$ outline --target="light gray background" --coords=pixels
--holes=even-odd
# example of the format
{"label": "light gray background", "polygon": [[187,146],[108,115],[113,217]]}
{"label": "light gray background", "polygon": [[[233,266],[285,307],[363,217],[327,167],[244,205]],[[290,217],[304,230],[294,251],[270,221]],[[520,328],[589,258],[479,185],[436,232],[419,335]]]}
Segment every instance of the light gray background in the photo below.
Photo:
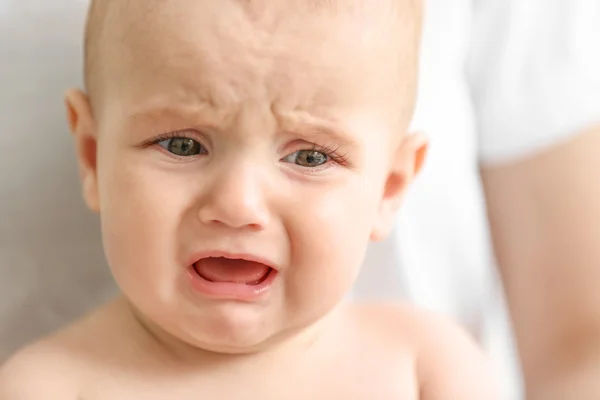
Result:
{"label": "light gray background", "polygon": [[0,362],[18,346],[62,325],[109,296],[113,290],[101,250],[97,218],[86,211],[81,198],[71,140],[64,119],[62,96],[64,89],[80,82],[80,47],[85,1],[16,1],[0,1]]}

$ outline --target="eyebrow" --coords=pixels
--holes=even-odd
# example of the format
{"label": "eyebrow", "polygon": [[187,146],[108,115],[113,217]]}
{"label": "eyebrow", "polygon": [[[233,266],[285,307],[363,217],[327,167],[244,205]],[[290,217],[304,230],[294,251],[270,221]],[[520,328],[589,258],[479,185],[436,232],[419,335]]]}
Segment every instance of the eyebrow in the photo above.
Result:
{"label": "eyebrow", "polygon": [[[273,114],[281,130],[307,139],[322,138],[327,138],[344,147],[353,148],[359,145],[358,140],[354,138],[338,119],[318,116],[308,111],[300,110],[285,112],[274,111]],[[184,104],[180,106],[171,104],[157,104],[141,108],[127,115],[127,120],[151,122],[167,118],[186,120],[192,124],[198,121],[199,115],[203,115],[203,122],[216,126],[215,121],[206,121],[206,112],[214,109],[213,105],[208,102],[200,102],[191,104]]]}
{"label": "eyebrow", "polygon": [[344,128],[342,123],[337,120],[317,116],[305,111],[291,113],[279,114],[277,116],[279,124],[286,130],[296,135],[313,138],[318,137],[326,137],[345,147],[354,147],[358,146],[358,141],[350,134],[348,130]]}

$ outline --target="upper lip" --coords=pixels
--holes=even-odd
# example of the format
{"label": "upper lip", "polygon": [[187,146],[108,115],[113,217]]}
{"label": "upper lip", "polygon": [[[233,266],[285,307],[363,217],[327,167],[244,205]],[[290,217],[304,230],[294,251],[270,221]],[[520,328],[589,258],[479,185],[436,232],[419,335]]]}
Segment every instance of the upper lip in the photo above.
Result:
{"label": "upper lip", "polygon": [[267,258],[253,254],[249,253],[236,253],[224,251],[214,250],[212,251],[205,251],[194,254],[191,258],[187,265],[195,265],[199,261],[203,259],[210,258],[224,258],[234,260],[242,260],[254,262],[263,264],[272,269],[278,271],[279,269],[276,264]]}

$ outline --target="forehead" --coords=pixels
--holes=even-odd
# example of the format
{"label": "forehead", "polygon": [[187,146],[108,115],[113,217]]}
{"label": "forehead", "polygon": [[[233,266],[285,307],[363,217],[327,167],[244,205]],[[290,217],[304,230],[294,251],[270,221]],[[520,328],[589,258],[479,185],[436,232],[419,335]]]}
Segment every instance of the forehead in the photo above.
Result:
{"label": "forehead", "polygon": [[192,96],[216,106],[225,106],[248,101],[287,104],[294,107],[349,107],[391,103],[387,96],[400,94],[407,84],[402,80],[412,78],[408,72],[411,63],[401,62],[409,50],[401,46],[410,47],[409,32],[379,7],[362,10],[355,7],[316,9],[298,1],[199,1],[172,0],[153,2],[153,7],[141,10],[132,4],[140,1],[131,1],[117,13],[102,41],[102,91],[108,96],[118,95],[123,105],[134,104],[157,95],[169,94],[186,98]]}

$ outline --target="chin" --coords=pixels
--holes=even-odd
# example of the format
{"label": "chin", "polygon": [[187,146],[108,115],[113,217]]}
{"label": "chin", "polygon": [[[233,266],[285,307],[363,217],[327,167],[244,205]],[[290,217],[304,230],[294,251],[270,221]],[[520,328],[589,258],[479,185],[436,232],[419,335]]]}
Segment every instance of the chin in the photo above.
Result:
{"label": "chin", "polygon": [[246,304],[234,304],[221,304],[206,311],[194,321],[188,321],[180,331],[190,344],[208,351],[221,353],[236,354],[245,354],[261,351],[278,341],[286,334],[283,326],[277,322],[277,318],[269,317],[264,309],[254,310]]}
{"label": "chin", "polygon": [[[288,320],[281,319],[261,320],[240,319],[225,321],[212,320],[209,329],[195,329],[195,336],[191,338],[193,346],[214,353],[235,355],[252,354],[268,351],[286,344],[290,341],[301,340],[313,338],[319,330],[320,322],[327,318],[320,316],[311,316],[311,318]],[[206,322],[204,326],[208,326],[210,322]]]}

